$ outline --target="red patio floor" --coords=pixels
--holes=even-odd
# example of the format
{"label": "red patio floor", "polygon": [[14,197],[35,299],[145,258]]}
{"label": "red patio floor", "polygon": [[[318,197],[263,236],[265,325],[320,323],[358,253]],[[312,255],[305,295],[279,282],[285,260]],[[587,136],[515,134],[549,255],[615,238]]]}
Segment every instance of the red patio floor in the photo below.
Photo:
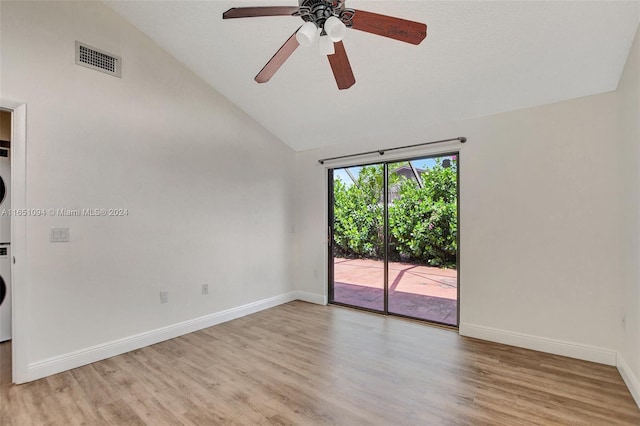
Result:
{"label": "red patio floor", "polygon": [[[457,326],[457,270],[445,269],[421,265],[395,262],[389,262],[389,312],[446,324]],[[382,261],[366,259],[354,259],[334,258],[334,301],[340,303],[382,311],[384,307],[384,265]]]}

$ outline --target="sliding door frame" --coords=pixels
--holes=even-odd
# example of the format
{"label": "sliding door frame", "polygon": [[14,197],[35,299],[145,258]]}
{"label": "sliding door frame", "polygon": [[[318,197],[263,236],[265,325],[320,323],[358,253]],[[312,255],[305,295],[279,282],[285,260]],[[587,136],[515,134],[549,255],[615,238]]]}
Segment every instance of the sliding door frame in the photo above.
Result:
{"label": "sliding door frame", "polygon": [[326,226],[327,244],[327,274],[328,278],[327,297],[328,304],[338,304],[334,302],[334,284],[333,286],[334,278],[334,241],[333,237],[334,215],[334,168],[328,168],[327,173],[328,216],[328,221]]}
{"label": "sliding door frame", "polygon": [[388,192],[386,188],[387,171],[387,162],[376,162],[359,163],[352,165],[331,167],[327,168],[327,198],[328,202],[327,243],[327,267],[328,275],[327,300],[329,304],[341,306],[366,311],[377,314],[388,315],[387,311],[388,299],[388,280],[387,243],[387,233],[385,228],[385,237],[383,242],[384,250],[384,285],[383,289],[384,293],[384,303],[383,310],[380,310],[338,302],[334,300],[334,288],[333,284],[334,280],[333,233],[334,211],[333,189],[334,170],[355,167],[360,167],[383,164],[384,169],[383,174],[384,196],[384,208],[383,219],[385,226],[388,222],[387,217],[388,206],[386,201]]}
{"label": "sliding door frame", "polygon": [[[327,287],[328,303],[335,305],[386,315],[410,319],[449,329],[458,330],[460,323],[460,309],[461,303],[460,282],[461,236],[460,200],[461,196],[460,177],[460,150],[442,152],[388,159],[381,161],[360,163],[349,165],[339,165],[327,168],[327,199],[328,203],[327,242]],[[456,326],[449,324],[396,313],[389,312],[389,245],[390,239],[388,210],[389,190],[388,186],[389,180],[389,174],[388,165],[392,163],[436,158],[456,155],[457,168],[456,173],[456,212],[457,226],[456,243],[457,247],[456,254],[456,278],[457,282],[456,319]],[[334,187],[333,183],[335,170],[353,167],[363,167],[378,164],[383,164],[383,183],[384,189],[383,194],[384,206],[383,210],[384,230],[384,311],[342,303],[334,300],[334,273],[333,238],[334,204],[333,195]]]}

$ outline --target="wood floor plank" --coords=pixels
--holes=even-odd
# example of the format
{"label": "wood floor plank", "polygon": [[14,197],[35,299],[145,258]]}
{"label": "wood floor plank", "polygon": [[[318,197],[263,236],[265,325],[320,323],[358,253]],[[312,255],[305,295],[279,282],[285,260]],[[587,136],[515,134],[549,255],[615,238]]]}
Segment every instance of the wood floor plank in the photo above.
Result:
{"label": "wood floor plank", "polygon": [[511,425],[640,425],[640,413],[616,368],[458,336],[455,332],[397,318],[386,317],[338,307],[294,302],[24,385],[10,385],[9,344],[0,345],[0,425],[219,425]]}
{"label": "wood floor plank", "polygon": [[95,407],[86,396],[85,392],[70,372],[65,372],[45,378],[49,383],[58,403],[58,409],[66,413],[68,419],[72,419],[76,417],[83,419],[79,424],[94,425],[103,425],[105,423],[101,416],[96,412]]}
{"label": "wood floor plank", "polygon": [[[107,404],[101,405],[98,410],[101,415],[108,424],[120,425],[143,426],[146,424],[132,409],[128,403],[120,399]],[[158,418],[158,422],[162,422],[163,418]]]}

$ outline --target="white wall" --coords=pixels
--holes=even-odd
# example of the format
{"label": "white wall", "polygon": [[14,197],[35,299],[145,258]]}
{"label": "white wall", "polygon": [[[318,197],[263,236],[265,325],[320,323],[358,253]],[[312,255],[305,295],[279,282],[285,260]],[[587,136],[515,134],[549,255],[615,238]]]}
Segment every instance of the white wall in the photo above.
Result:
{"label": "white wall", "polygon": [[[616,224],[618,216],[617,186],[616,94],[608,93],[545,106],[415,130],[397,129],[392,133],[340,147],[297,153],[297,172],[296,283],[309,292],[325,294],[326,290],[326,171],[316,162],[319,158],[459,136],[469,137],[465,145],[456,143],[419,150],[408,151],[402,155],[412,156],[460,148],[461,198],[460,237],[461,333],[517,345],[613,364],[621,336],[621,295],[619,244]],[[368,162],[380,158],[377,154],[361,159]]]}
{"label": "white wall", "polygon": [[[33,208],[126,208],[128,217],[32,217],[27,222],[27,279],[16,312],[27,325],[19,331],[29,356],[13,361],[32,367],[94,347],[290,292],[291,183],[294,155],[292,151],[103,4],[96,2],[1,2],[1,98],[27,103],[27,206]],[[74,65],[74,42],[78,40],[123,57],[122,79]],[[49,243],[50,227],[70,227],[70,243]],[[159,304],[159,290],[169,290],[169,304]],[[200,295],[201,284],[209,284],[209,296]]]}
{"label": "white wall", "polygon": [[617,89],[619,134],[618,139],[619,172],[618,181],[620,209],[619,229],[621,242],[622,280],[624,287],[622,294],[622,312],[626,318],[620,353],[621,371],[640,406],[640,30],[639,28],[633,45]]}

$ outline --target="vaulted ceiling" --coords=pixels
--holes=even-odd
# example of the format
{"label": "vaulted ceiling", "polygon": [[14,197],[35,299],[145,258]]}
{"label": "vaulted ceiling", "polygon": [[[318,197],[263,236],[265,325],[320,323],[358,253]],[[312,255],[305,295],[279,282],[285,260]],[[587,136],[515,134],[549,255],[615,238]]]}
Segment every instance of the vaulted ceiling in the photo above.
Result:
{"label": "vaulted ceiling", "polygon": [[112,8],[203,79],[296,151],[358,140],[380,134],[392,136],[398,128],[420,128],[442,122],[487,115],[615,90],[640,19],[640,2],[490,1],[372,1],[346,0],[347,7],[424,22],[428,25],[428,37],[417,46],[354,30],[348,30],[344,43],[357,83],[348,90],[338,90],[326,57],[320,56],[316,46],[305,48],[299,47],[268,83],[258,85],[253,78],[285,41],[304,22],[298,17],[269,17],[222,20],[222,13],[232,7],[278,5],[297,5],[297,0],[237,1],[105,1]]}

